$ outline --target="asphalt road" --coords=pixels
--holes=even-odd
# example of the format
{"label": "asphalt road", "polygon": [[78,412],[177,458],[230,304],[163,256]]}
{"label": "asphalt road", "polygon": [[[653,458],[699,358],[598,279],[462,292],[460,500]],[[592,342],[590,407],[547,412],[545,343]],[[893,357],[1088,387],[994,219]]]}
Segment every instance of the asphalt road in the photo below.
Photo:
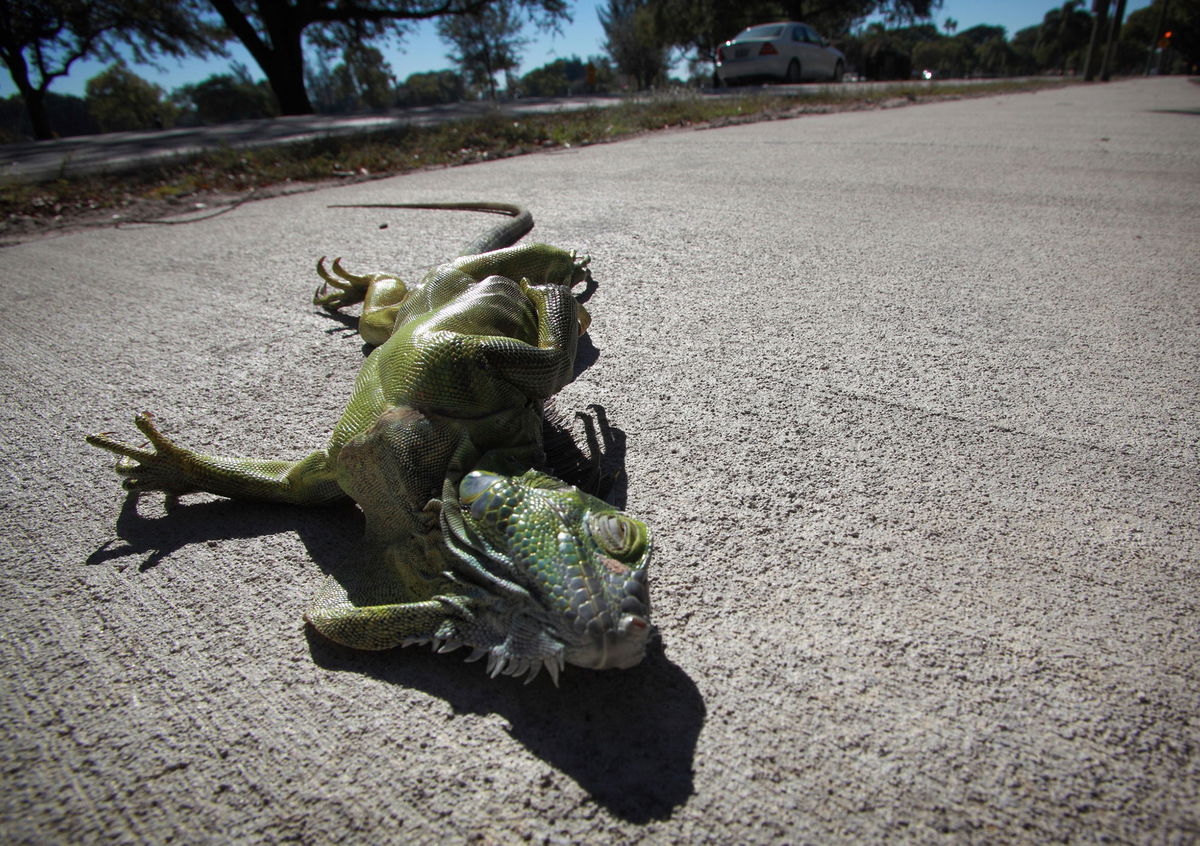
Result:
{"label": "asphalt road", "polygon": [[[0,531],[0,814],[5,842],[534,842],[1193,841],[1200,837],[1200,516],[1197,407],[1200,235],[1200,86],[1166,78],[697,131],[681,131],[251,203],[199,223],[87,231],[0,250],[4,441]],[[588,367],[561,395],[567,409],[598,402],[625,435],[626,505],[658,533],[651,592],[664,645],[633,671],[567,670],[561,685],[487,679],[480,665],[414,648],[369,656],[335,648],[306,632],[299,616],[330,562],[350,554],[361,525],[355,512],[246,505],[195,496],[167,515],[158,497],[125,504],[107,458],[82,442],[88,431],[132,432],[132,412],[149,408],[180,442],[222,453],[296,457],[321,444],[347,397],[361,353],[358,338],[308,305],[317,256],[342,254],[351,268],[420,273],[485,224],[476,214],[325,208],[328,203],[446,200],[519,200],[534,209],[537,239],[590,252],[597,279]]]}

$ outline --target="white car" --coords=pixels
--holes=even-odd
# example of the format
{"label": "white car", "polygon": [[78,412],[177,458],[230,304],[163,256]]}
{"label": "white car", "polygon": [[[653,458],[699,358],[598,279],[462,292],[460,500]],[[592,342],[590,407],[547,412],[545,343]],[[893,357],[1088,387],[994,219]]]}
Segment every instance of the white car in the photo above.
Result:
{"label": "white car", "polygon": [[721,84],[733,85],[758,79],[773,79],[796,83],[806,80],[819,80],[842,81],[845,70],[845,56],[807,24],[796,22],[781,22],[759,25],[748,28],[717,49],[717,75]]}

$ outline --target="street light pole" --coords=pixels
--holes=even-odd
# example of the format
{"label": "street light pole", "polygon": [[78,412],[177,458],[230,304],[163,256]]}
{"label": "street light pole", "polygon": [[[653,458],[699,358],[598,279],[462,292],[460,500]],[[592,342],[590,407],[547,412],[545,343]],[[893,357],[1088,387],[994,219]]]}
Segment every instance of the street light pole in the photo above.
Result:
{"label": "street light pole", "polygon": [[1153,64],[1156,50],[1161,49],[1159,45],[1159,41],[1162,36],[1165,25],[1169,0],[1161,0],[1161,4],[1158,17],[1153,31],[1145,74],[1149,76]]}

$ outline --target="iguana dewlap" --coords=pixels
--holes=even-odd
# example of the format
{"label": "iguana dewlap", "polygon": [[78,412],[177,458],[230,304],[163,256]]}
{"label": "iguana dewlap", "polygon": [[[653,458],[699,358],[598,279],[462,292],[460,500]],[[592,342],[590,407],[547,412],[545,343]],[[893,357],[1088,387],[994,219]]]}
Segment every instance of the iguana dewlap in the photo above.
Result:
{"label": "iguana dewlap", "polygon": [[129,491],[162,490],[172,496],[199,491],[234,497],[317,505],[350,496],[365,514],[364,555],[354,573],[329,577],[304,616],[326,637],[350,647],[372,650],[425,642],[444,653],[467,645],[472,660],[487,656],[490,673],[535,676],[544,665],[556,681],[564,662],[599,669],[639,664],[651,633],[646,575],[652,547],[648,527],[604,502],[537,469],[543,463],[542,416],[544,402],[572,379],[577,340],[590,319],[570,290],[588,277],[587,260],[546,244],[511,246],[533,227],[530,213],[516,206],[479,203],[386,206],[491,211],[511,217],[466,247],[460,257],[433,269],[412,286],[389,274],[352,275],[334,261],[332,273],[319,261],[323,283],[313,302],[332,310],[363,301],[360,335],[375,348],[365,360],[346,409],[325,448],[296,461],[214,457],[178,447],[159,432],[147,413],[135,419],[153,448],[136,450],[101,433],[87,441],[123,456],[116,467]]}

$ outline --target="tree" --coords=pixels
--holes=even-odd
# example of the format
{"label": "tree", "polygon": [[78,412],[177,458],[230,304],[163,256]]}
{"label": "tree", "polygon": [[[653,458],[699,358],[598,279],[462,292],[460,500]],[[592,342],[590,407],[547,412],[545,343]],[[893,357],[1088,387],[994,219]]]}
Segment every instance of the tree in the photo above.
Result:
{"label": "tree", "polygon": [[518,50],[527,42],[520,37],[522,23],[509,0],[498,0],[477,13],[442,18],[438,23],[438,34],[454,48],[447,58],[459,65],[465,79],[469,84],[487,92],[489,99],[496,100],[496,74],[504,73],[508,75],[519,66]]}
{"label": "tree", "polygon": [[[1118,53],[1116,67],[1125,72],[1145,71],[1148,59],[1152,58],[1153,51],[1162,50],[1160,72],[1195,73],[1200,63],[1200,3],[1195,0],[1172,0],[1163,8],[1165,0],[1156,0],[1149,6],[1130,13],[1120,33],[1121,49]],[[1159,47],[1164,40],[1168,46]],[[1171,36],[1165,39],[1166,32]]]}
{"label": "tree", "polygon": [[[376,39],[404,36],[406,24],[448,16],[477,14],[499,0],[209,0],[229,29],[249,51],[264,73],[283,114],[307,114],[313,111],[305,86],[304,41],[305,36],[324,50],[354,48]],[[516,0],[516,4],[542,26],[553,27],[569,17],[565,0]]]}
{"label": "tree", "polygon": [[989,39],[976,48],[976,66],[981,73],[990,76],[1001,76],[1009,73],[1013,63],[1013,52],[1002,35]]}
{"label": "tree", "polygon": [[378,109],[393,105],[397,98],[395,78],[381,51],[369,46],[344,49],[342,55],[343,61],[331,69],[325,56],[319,52],[317,69],[306,69],[307,89],[319,112],[345,112],[365,108]]}
{"label": "tree", "polygon": [[968,58],[968,47],[966,43],[956,38],[942,38],[919,43],[911,50],[913,68],[932,71],[937,77],[960,77],[965,75]]}
{"label": "tree", "polygon": [[437,71],[411,74],[398,89],[397,96],[398,102],[406,106],[425,106],[457,102],[464,98],[466,89],[462,76],[450,70]]}
{"label": "tree", "polygon": [[356,50],[346,50],[344,54],[343,73],[354,95],[356,104],[363,107],[374,109],[384,108],[393,104],[395,100],[396,81],[390,66],[384,59],[381,51],[372,47],[363,47]]}
{"label": "tree", "polygon": [[269,117],[279,113],[269,88],[262,82],[253,80],[245,66],[235,63],[231,74],[214,74],[198,83],[182,86],[172,92],[172,101],[192,114],[192,121],[204,124],[226,123],[233,121]]}
{"label": "tree", "polygon": [[53,138],[53,130],[45,106],[47,90],[53,81],[66,75],[75,62],[87,56],[116,60],[118,46],[125,45],[136,61],[147,61],[158,55],[206,54],[221,50],[216,30],[202,21],[195,0],[166,3],[156,0],[0,0],[0,53],[25,104],[35,138]]}
{"label": "tree", "polygon": [[1038,39],[1034,49],[1034,56],[1041,68],[1046,69],[1054,68],[1065,74],[1069,67],[1078,67],[1089,42],[1092,26],[1092,18],[1090,14],[1077,8],[1080,0],[1066,0],[1060,8],[1053,8],[1047,12],[1039,30]]}
{"label": "tree", "polygon": [[609,90],[615,76],[611,63],[604,57],[594,56],[585,61],[574,55],[567,59],[557,59],[524,75],[520,81],[521,96],[550,97],[577,94],[583,92],[595,93]]}
{"label": "tree", "polygon": [[691,52],[697,63],[706,63],[715,69],[717,48],[746,27],[784,15],[779,4],[770,0],[660,0],[652,4],[655,17],[655,26],[661,42]]}
{"label": "tree", "polygon": [[[44,106],[50,122],[60,136],[75,136],[99,133],[100,129],[95,119],[88,111],[85,98],[48,91],[45,95]],[[33,137],[28,111],[20,94],[15,94],[6,99],[0,99],[0,143],[16,143]]]}
{"label": "tree", "polygon": [[173,125],[175,109],[173,105],[164,100],[164,89],[134,74],[123,62],[117,62],[100,74],[88,80],[86,84],[86,100],[88,109],[97,122],[102,132],[125,131],[164,127]]}
{"label": "tree", "polygon": [[597,8],[599,18],[606,35],[605,48],[619,72],[631,77],[640,91],[663,79],[668,65],[668,38],[661,33],[649,0],[608,0],[607,9]]}
{"label": "tree", "polygon": [[1004,42],[1006,31],[1003,26],[980,24],[956,34],[958,38],[967,41],[975,47],[979,47],[992,40],[998,38]]}

